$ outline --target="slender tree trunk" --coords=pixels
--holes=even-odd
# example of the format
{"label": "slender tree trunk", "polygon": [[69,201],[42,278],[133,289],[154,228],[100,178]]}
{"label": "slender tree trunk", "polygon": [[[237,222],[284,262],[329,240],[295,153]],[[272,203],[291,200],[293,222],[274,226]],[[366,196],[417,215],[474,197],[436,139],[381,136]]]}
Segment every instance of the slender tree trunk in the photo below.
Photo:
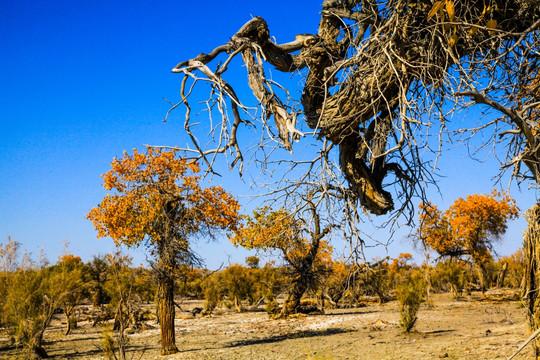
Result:
{"label": "slender tree trunk", "polygon": [[113,325],[113,331],[118,331],[120,330],[122,321],[123,321],[122,316],[122,303],[120,303],[117,308],[115,312],[114,320]]}
{"label": "slender tree trunk", "polygon": [[38,357],[43,358],[49,358],[49,357],[46,351],[42,346],[43,342],[44,333],[46,329],[49,325],[52,319],[54,313],[55,307],[53,303],[49,302],[46,304],[47,310],[45,316],[43,320],[39,326],[39,329],[31,339],[31,347],[33,351]]}
{"label": "slender tree trunk", "polygon": [[234,305],[238,312],[243,312],[243,309],[241,301],[239,300],[237,296],[235,296],[234,299]]}
{"label": "slender tree trunk", "polygon": [[[533,332],[540,327],[540,295],[538,289],[540,282],[540,204],[537,204],[526,212],[526,216],[528,227],[524,234],[524,241],[523,248],[525,260],[525,273],[522,286],[523,296],[525,300],[528,311],[528,319],[531,332]],[[540,359],[540,341],[535,339],[532,343],[534,350],[536,359]]]}
{"label": "slender tree trunk", "polygon": [[65,334],[66,336],[70,334],[71,330],[71,323],[70,309],[69,311],[66,307],[64,310],[64,311],[66,319],[67,324],[67,328]]}
{"label": "slender tree trunk", "polygon": [[175,316],[174,297],[174,280],[170,275],[161,273],[159,277],[158,282],[158,309],[161,334],[161,354],[166,355],[173,354],[178,352],[175,342],[175,329],[174,320]]}
{"label": "slender tree trunk", "polygon": [[497,276],[497,279],[496,284],[497,288],[501,288],[504,286],[504,282],[508,268],[508,264],[509,263],[505,262],[502,267]]}
{"label": "slender tree trunk", "polygon": [[100,307],[103,302],[103,290],[100,284],[95,289],[93,294],[92,295],[92,301],[94,308],[96,308]]}
{"label": "slender tree trunk", "polygon": [[478,270],[480,285],[482,293],[484,295],[489,285],[488,282],[487,269],[486,269],[484,264],[477,264]]}
{"label": "slender tree trunk", "polygon": [[119,328],[117,333],[118,339],[118,345],[119,359],[117,360],[124,360],[126,359],[125,355],[126,351],[127,340],[125,334],[125,328],[126,324],[125,319],[125,315],[123,309],[124,304],[123,303],[123,299],[119,305],[119,315],[120,321]]}

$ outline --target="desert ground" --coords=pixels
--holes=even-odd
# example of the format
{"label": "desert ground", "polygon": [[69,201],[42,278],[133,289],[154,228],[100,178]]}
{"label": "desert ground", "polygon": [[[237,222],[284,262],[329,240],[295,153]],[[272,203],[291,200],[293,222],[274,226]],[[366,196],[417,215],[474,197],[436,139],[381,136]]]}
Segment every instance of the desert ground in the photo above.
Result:
{"label": "desert ground", "polygon": [[[324,314],[298,316],[285,320],[271,320],[264,311],[237,312],[233,310],[220,310],[209,316],[193,316],[186,311],[201,305],[202,301],[180,300],[184,312],[178,311],[176,323],[177,342],[180,352],[169,356],[160,356],[158,324],[151,320],[147,322],[148,328],[129,335],[129,349],[127,359],[356,359],[507,359],[529,335],[526,325],[526,310],[518,300],[508,300],[510,293],[497,290],[486,294],[474,293],[457,300],[448,294],[433,294],[432,305],[423,304],[419,312],[415,331],[405,335],[400,328],[397,302],[393,301],[381,305],[374,302],[367,302],[363,307],[343,309],[327,309]],[[91,326],[89,321],[80,321],[77,328],[68,336],[63,335],[65,324],[63,316],[59,315],[45,334],[45,348],[52,359],[104,359],[101,337],[106,325]],[[8,339],[4,336],[0,341],[0,359],[10,359],[19,357],[17,350],[6,346]],[[514,359],[532,359],[533,355],[532,347],[528,346]]]}

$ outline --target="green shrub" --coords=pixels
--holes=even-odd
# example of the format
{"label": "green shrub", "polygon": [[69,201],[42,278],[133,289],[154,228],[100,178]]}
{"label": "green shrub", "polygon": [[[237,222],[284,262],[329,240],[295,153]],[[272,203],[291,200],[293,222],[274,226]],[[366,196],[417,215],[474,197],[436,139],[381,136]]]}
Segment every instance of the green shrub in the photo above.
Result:
{"label": "green shrub", "polygon": [[413,271],[410,275],[396,285],[396,297],[398,301],[401,320],[400,325],[406,332],[410,332],[413,328],[417,320],[417,314],[424,297],[426,287],[426,283],[421,272],[419,271]]}
{"label": "green shrub", "polygon": [[205,301],[204,308],[206,312],[211,312],[221,303],[223,298],[223,294],[222,289],[219,283],[215,278],[215,276],[210,276],[204,280],[203,284],[204,294]]}
{"label": "green shrub", "polygon": [[242,301],[247,299],[251,305],[254,300],[255,290],[255,279],[253,275],[253,269],[250,269],[238,264],[233,264],[226,268],[221,275],[220,279],[225,291],[227,294],[230,301],[234,303],[234,305],[239,312],[243,310]]}
{"label": "green shrub", "polygon": [[431,272],[431,278],[432,286],[437,290],[447,292],[451,292],[456,299],[459,299],[462,295],[463,291],[468,283],[473,283],[478,280],[473,277],[473,273],[471,265],[463,261],[452,259],[448,259],[444,261],[438,262],[436,266]]}

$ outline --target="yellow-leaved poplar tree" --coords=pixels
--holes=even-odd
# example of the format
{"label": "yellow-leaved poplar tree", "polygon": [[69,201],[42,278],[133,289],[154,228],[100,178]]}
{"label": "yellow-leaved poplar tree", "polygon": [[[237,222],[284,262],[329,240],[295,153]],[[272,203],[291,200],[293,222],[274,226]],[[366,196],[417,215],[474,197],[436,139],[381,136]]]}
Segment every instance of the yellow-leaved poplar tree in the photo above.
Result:
{"label": "yellow-leaved poplar tree", "polygon": [[301,298],[306,291],[316,283],[317,268],[331,262],[332,247],[323,238],[331,229],[331,225],[321,229],[319,218],[314,205],[309,202],[313,222],[311,230],[306,230],[303,221],[284,209],[274,210],[268,207],[260,208],[254,211],[252,216],[243,216],[243,223],[230,240],[235,246],[240,246],[250,249],[256,249],[264,251],[278,250],[285,261],[292,271],[292,282],[288,296],[278,317],[285,317],[296,312],[299,308]]}
{"label": "yellow-leaved poplar tree", "polygon": [[420,225],[416,233],[417,238],[421,241],[423,245],[437,252],[442,257],[458,258],[464,256],[468,256],[480,270],[480,274],[483,291],[487,285],[485,275],[485,265],[492,259],[491,254],[493,242],[506,232],[508,220],[517,218],[519,210],[514,201],[508,194],[494,190],[491,194],[478,194],[468,195],[465,199],[459,198],[446,211],[442,212],[434,205],[429,202],[420,205]]}
{"label": "yellow-leaved poplar tree", "polygon": [[239,203],[220,186],[205,188],[201,188],[198,163],[178,157],[176,150],[164,150],[147,147],[146,152],[142,153],[134,149],[132,155],[125,152],[122,158],[112,160],[112,169],[103,175],[105,189],[111,191],[98,206],[90,210],[87,216],[93,223],[98,232],[98,237],[110,236],[116,245],[137,246],[141,244],[147,245],[156,260],[154,265],[157,281],[157,302],[161,333],[162,355],[178,352],[175,341],[174,320],[175,313],[174,302],[174,273],[179,265],[198,263],[198,258],[190,248],[190,240],[195,236],[212,236],[218,228],[227,231],[235,230],[238,219]]}

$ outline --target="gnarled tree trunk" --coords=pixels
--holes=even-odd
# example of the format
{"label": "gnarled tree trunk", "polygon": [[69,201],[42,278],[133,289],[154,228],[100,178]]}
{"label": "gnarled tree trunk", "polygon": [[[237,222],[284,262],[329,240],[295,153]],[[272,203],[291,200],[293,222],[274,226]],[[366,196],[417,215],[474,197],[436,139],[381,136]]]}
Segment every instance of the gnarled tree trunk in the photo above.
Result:
{"label": "gnarled tree trunk", "polygon": [[299,308],[302,296],[305,294],[309,287],[307,281],[300,276],[293,283],[290,291],[284,303],[281,311],[278,318],[285,318],[292,314],[297,313]]}
{"label": "gnarled tree trunk", "polygon": [[[537,204],[526,212],[526,216],[528,227],[524,234],[524,241],[523,248],[525,260],[525,272],[522,289],[528,312],[528,319],[531,332],[533,332],[540,327],[540,294],[538,289],[540,285],[540,204]],[[534,349],[536,358],[540,358],[540,341],[536,340],[532,342]]]}

